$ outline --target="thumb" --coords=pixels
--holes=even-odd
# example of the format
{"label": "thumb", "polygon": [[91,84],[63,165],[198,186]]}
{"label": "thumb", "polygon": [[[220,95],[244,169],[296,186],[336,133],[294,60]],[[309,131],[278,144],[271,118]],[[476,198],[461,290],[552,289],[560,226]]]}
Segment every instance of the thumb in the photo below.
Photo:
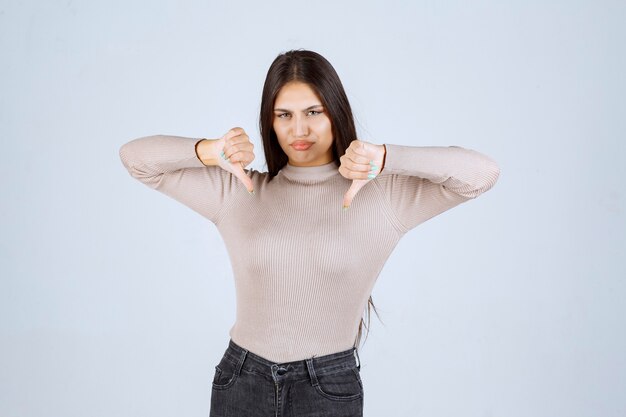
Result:
{"label": "thumb", "polygon": [[223,151],[218,159],[218,163],[220,167],[234,175],[243,183],[249,193],[253,194],[254,192],[252,179],[246,174],[243,165],[240,161],[235,162],[225,159]]}
{"label": "thumb", "polygon": [[245,171],[241,162],[231,163],[231,167],[235,176],[242,182],[250,194],[254,194],[254,189],[252,181]]}
{"label": "thumb", "polygon": [[369,180],[353,180],[350,187],[344,195],[343,200],[343,209],[346,210],[349,208],[353,199],[358,192],[365,184],[369,182]]}

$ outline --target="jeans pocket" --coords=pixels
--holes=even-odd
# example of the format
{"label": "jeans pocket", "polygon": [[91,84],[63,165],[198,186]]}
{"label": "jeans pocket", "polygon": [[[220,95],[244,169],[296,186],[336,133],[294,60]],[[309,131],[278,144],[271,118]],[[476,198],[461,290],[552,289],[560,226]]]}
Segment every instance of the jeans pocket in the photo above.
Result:
{"label": "jeans pocket", "polygon": [[357,369],[353,367],[349,368],[345,368],[339,371],[329,374],[317,375],[318,383],[316,387],[317,392],[326,398],[337,401],[350,401],[362,397],[363,393],[363,387],[361,378]]}
{"label": "jeans pocket", "polygon": [[219,364],[215,366],[215,371],[212,383],[212,388],[219,390],[224,390],[229,388],[233,386],[237,379],[239,375],[239,370],[238,364],[233,363],[231,360],[226,357],[223,357]]}

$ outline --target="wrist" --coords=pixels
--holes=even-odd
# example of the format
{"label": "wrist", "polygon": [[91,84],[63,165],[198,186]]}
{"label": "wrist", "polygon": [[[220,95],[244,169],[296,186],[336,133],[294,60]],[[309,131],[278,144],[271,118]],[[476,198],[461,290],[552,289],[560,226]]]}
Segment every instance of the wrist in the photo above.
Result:
{"label": "wrist", "polygon": [[383,144],[378,146],[382,147],[381,148],[382,156],[382,160],[380,172],[382,172],[385,166],[386,156],[386,148],[385,144]]}
{"label": "wrist", "polygon": [[218,154],[217,145],[219,140],[215,139],[210,139],[202,138],[195,144],[195,151],[198,158],[203,164],[207,166],[211,166],[218,165]]}

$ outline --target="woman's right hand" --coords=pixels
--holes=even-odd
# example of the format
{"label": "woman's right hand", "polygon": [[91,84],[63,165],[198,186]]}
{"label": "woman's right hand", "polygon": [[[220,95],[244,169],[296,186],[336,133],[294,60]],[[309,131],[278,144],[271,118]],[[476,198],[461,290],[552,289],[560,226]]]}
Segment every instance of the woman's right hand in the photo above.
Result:
{"label": "woman's right hand", "polygon": [[251,163],[255,157],[253,150],[254,146],[250,141],[248,136],[242,128],[238,127],[234,127],[220,138],[216,140],[214,149],[217,153],[216,158],[220,167],[233,174],[242,181],[249,193],[254,194],[253,184],[251,179],[244,170],[244,167]]}

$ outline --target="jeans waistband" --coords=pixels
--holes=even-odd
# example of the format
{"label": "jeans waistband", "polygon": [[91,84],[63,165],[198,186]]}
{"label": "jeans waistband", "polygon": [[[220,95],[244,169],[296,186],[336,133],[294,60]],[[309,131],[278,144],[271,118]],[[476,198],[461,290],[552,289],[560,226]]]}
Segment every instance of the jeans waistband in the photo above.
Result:
{"label": "jeans waistband", "polygon": [[354,367],[360,370],[360,359],[358,356],[358,349],[354,347],[347,350],[326,355],[313,357],[296,361],[279,363],[273,362],[243,348],[230,339],[224,357],[231,361],[235,366],[254,372],[266,375],[277,381],[283,379],[288,379],[293,380],[307,378],[316,378],[315,375],[322,375],[332,373],[342,369],[348,369]]}

